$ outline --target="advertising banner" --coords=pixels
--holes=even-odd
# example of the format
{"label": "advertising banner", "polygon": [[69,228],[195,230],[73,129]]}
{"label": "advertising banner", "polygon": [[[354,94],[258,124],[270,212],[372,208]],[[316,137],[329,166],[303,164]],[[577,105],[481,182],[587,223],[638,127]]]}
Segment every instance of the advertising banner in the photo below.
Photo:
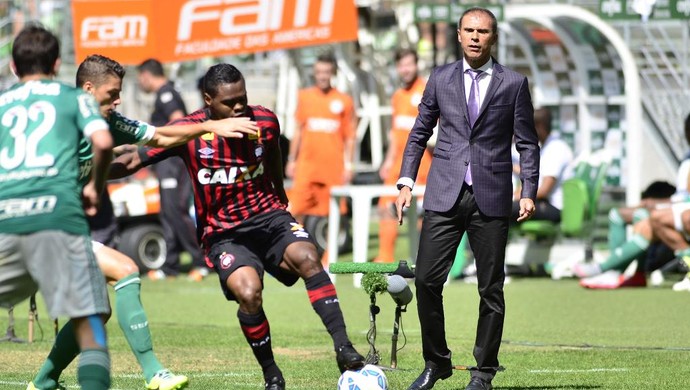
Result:
{"label": "advertising banner", "polygon": [[358,31],[356,6],[352,0],[118,0],[74,0],[73,4],[75,59],[79,63],[89,54],[101,54],[112,58],[124,64],[137,64],[148,58],[156,58],[163,62],[173,62],[207,57],[257,52],[356,40]]}

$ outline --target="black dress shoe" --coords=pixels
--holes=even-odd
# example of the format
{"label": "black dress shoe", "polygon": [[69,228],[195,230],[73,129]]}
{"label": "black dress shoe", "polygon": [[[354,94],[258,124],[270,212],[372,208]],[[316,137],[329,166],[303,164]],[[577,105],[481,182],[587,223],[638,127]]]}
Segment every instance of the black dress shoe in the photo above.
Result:
{"label": "black dress shoe", "polygon": [[426,367],[420,375],[410,386],[407,390],[427,390],[432,389],[435,383],[440,379],[446,379],[452,375],[452,368],[450,367],[442,368]]}
{"label": "black dress shoe", "polygon": [[483,379],[477,378],[472,378],[468,385],[466,386],[465,390],[492,390],[493,388],[491,382],[482,380]]}

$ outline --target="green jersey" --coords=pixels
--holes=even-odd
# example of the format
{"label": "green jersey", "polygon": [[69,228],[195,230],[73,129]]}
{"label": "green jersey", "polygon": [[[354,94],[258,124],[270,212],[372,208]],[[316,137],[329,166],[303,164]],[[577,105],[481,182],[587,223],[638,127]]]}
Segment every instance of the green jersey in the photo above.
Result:
{"label": "green jersey", "polygon": [[[113,140],[113,145],[117,146],[129,144],[136,144],[141,145],[145,144],[151,140],[155,133],[155,127],[147,123],[129,119],[117,112],[112,111],[107,120]],[[91,159],[93,155],[89,139],[84,138],[80,144],[79,159],[80,173],[79,180],[83,184],[89,181],[92,165]]]}
{"label": "green jersey", "polygon": [[38,80],[17,84],[0,94],[0,233],[23,234],[46,230],[60,230],[73,234],[88,234],[89,230],[83,209],[81,193],[82,186],[78,183],[79,171],[78,160],[79,142],[96,131],[107,129],[107,124],[100,115],[95,100],[81,90],[56,81],[46,80]]}

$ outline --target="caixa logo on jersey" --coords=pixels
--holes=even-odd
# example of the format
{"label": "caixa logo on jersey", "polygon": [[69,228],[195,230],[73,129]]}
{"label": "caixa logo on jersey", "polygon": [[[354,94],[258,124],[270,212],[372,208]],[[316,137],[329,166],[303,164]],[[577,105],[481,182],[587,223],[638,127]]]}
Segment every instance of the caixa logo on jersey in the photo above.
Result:
{"label": "caixa logo on jersey", "polygon": [[80,43],[82,47],[89,48],[126,47],[145,46],[147,41],[149,21],[147,15],[123,15],[121,16],[95,16],[87,17],[82,21],[81,26]]}
{"label": "caixa logo on jersey", "polygon": [[223,168],[216,169],[208,168],[200,169],[197,174],[198,182],[204,185],[223,184],[229,184],[238,183],[251,180],[256,178],[264,173],[264,168],[262,163],[257,165],[233,167],[227,169]]}

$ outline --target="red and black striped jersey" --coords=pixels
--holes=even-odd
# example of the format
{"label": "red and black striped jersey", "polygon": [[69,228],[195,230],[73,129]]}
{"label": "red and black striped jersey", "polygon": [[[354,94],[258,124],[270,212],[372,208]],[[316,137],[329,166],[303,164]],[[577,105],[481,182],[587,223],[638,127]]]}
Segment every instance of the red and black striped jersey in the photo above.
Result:
{"label": "red and black striped jersey", "polygon": [[[224,138],[208,133],[185,144],[168,149],[158,148],[140,148],[139,153],[143,166],[147,166],[173,156],[180,156],[184,161],[193,184],[198,236],[201,243],[206,246],[211,238],[237,226],[252,216],[278,209],[284,208],[268,174],[265,174],[265,158],[266,146],[275,143],[277,147],[280,130],[277,118],[273,112],[261,106],[249,106],[250,116],[261,129],[257,139],[241,138]],[[171,123],[184,124],[200,123],[211,119],[209,109],[201,109]]]}

